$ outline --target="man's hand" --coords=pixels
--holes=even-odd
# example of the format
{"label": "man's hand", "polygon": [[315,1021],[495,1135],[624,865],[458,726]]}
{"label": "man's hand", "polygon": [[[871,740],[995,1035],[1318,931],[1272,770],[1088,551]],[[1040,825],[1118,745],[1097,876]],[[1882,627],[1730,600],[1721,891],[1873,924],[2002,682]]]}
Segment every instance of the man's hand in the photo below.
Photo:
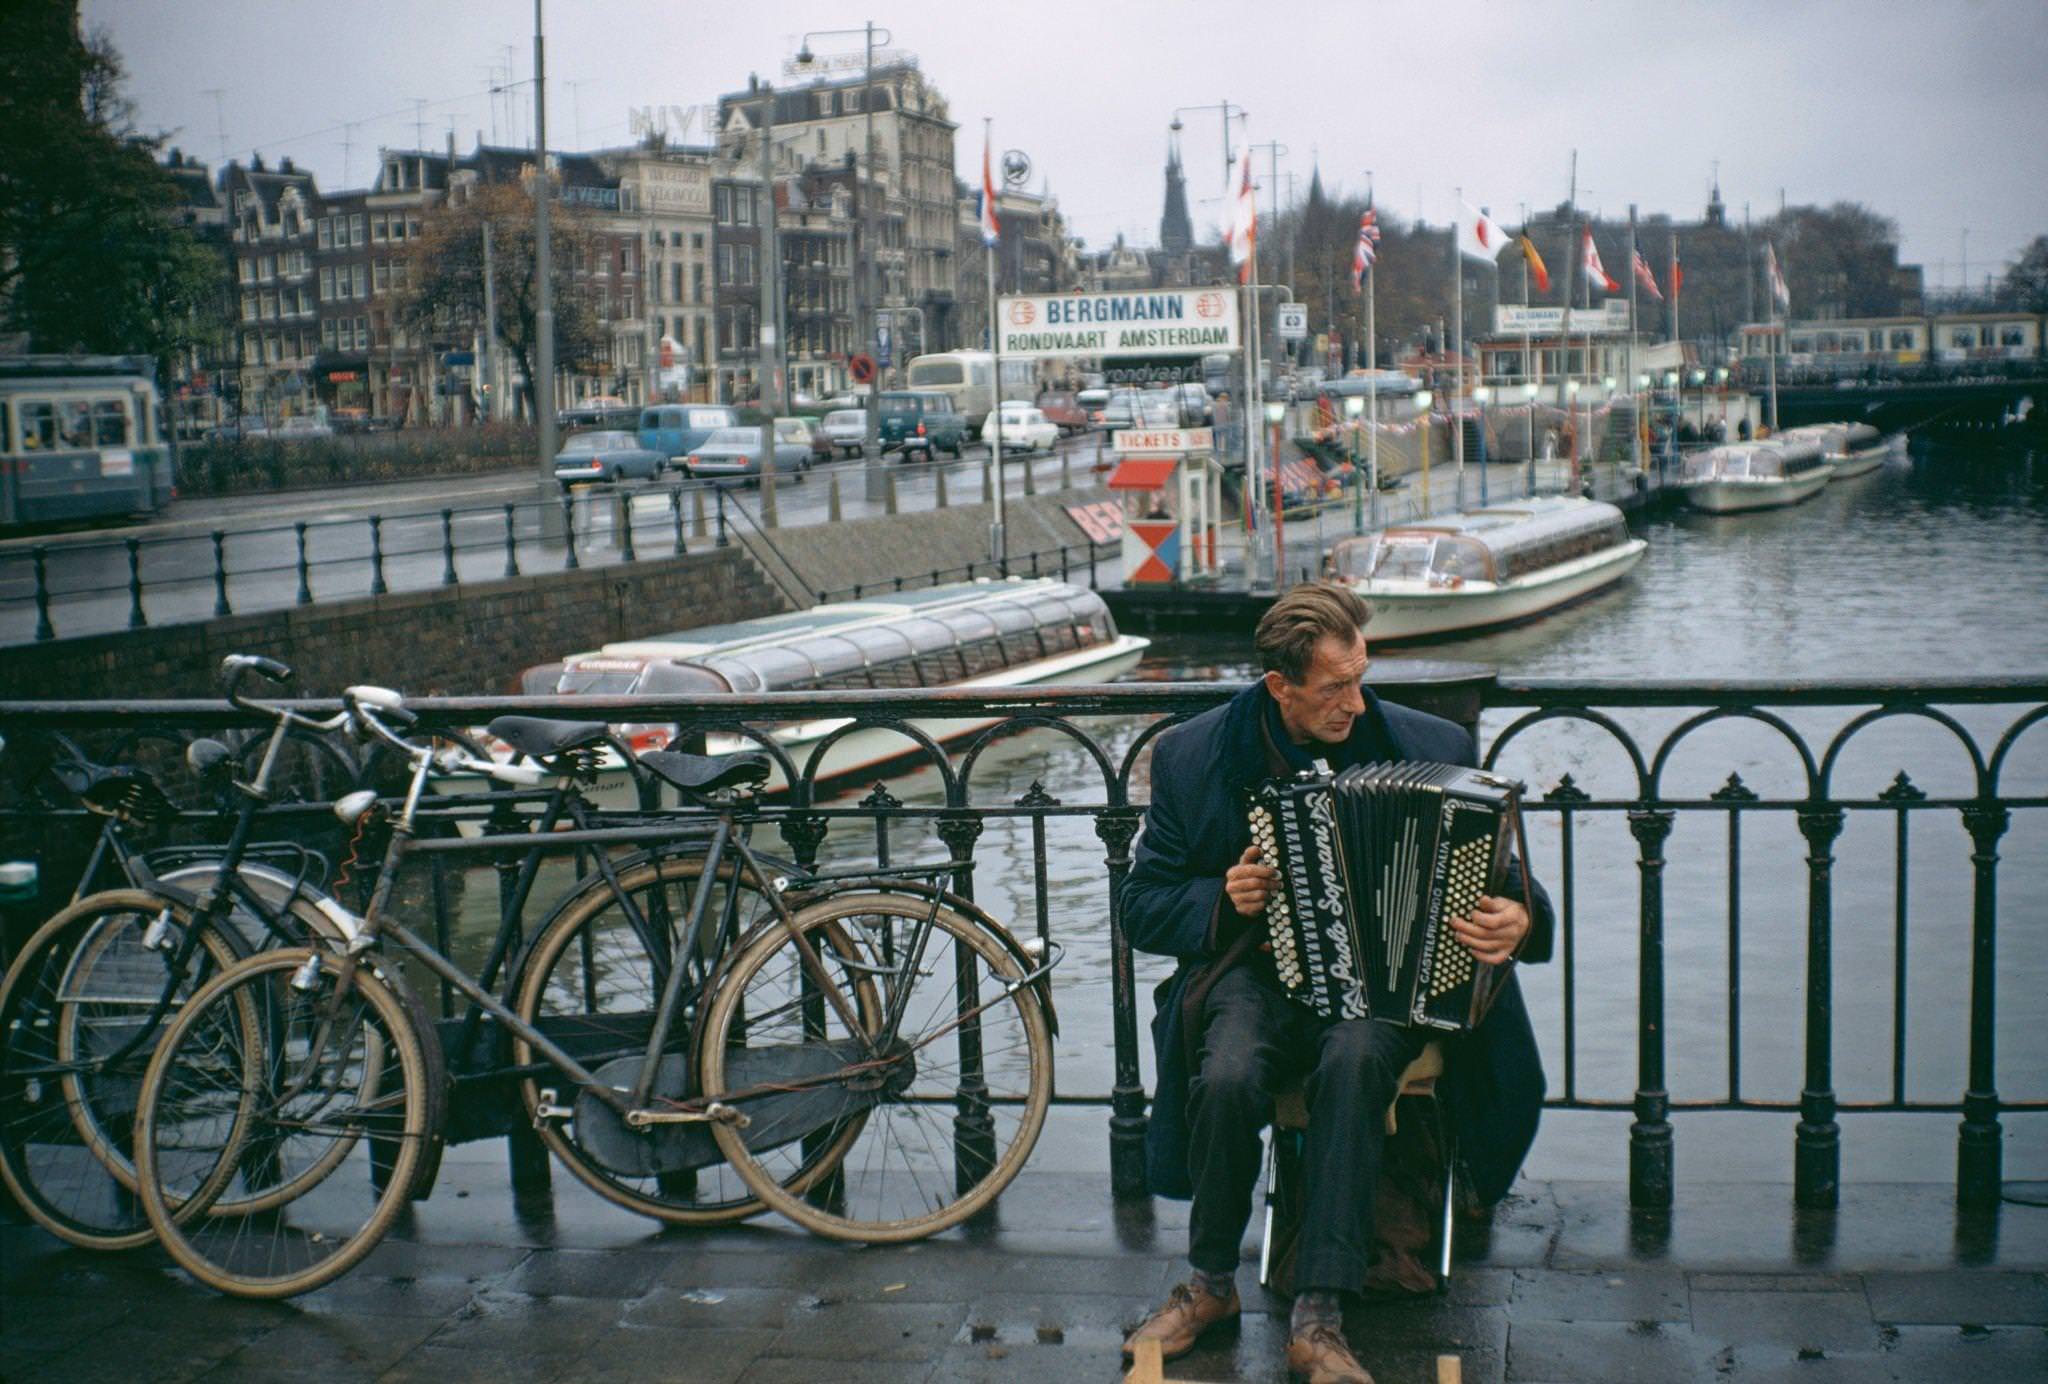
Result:
{"label": "man's hand", "polygon": [[1256,918],[1263,914],[1268,900],[1278,880],[1277,870],[1260,862],[1261,852],[1255,844],[1246,848],[1238,864],[1231,867],[1224,876],[1224,889],[1235,911],[1243,918]]}
{"label": "man's hand", "polygon": [[1479,962],[1498,965],[1510,958],[1531,927],[1531,916],[1522,904],[1510,899],[1482,895],[1469,917],[1453,919],[1451,925],[1453,932]]}

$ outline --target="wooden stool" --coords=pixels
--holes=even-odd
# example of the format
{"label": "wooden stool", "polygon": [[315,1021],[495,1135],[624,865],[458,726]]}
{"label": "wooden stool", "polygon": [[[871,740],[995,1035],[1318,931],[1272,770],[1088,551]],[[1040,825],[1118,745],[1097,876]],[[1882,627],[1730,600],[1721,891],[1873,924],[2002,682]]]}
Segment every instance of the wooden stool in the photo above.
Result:
{"label": "wooden stool", "polygon": [[[1263,1287],[1271,1286],[1276,1229],[1299,1219],[1301,1203],[1300,1144],[1309,1119],[1303,1085],[1297,1082],[1276,1094],[1273,1123],[1268,1131],[1266,1206],[1259,1264],[1259,1283]],[[1391,1137],[1397,1130],[1396,1112],[1402,1097],[1421,1097],[1435,1106],[1435,1084],[1444,1067],[1441,1044],[1431,1040],[1402,1073],[1395,1100],[1386,1111],[1386,1133]],[[1437,1106],[1436,1115],[1444,1157],[1443,1203],[1438,1232],[1437,1289],[1442,1292],[1448,1283],[1451,1257],[1455,1151],[1448,1125]]]}

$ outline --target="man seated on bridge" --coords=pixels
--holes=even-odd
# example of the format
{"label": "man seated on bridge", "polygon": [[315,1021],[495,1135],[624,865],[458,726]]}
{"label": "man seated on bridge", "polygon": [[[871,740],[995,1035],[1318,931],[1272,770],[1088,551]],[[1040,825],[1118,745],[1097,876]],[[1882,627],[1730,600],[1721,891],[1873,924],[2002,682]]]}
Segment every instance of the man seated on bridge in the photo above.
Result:
{"label": "man seated on bridge", "polygon": [[[1148,1178],[1156,1195],[1192,1198],[1189,1259],[1194,1273],[1126,1343],[1156,1337],[1168,1358],[1189,1351],[1206,1330],[1236,1320],[1240,1310],[1234,1279],[1261,1162],[1260,1130],[1273,1118],[1275,1093],[1302,1077],[1309,1115],[1304,1158],[1304,1201],[1287,1363],[1314,1384],[1371,1384],[1342,1335],[1342,1298],[1366,1282],[1385,1115],[1403,1073],[1433,1032],[1377,1020],[1324,1020],[1284,994],[1260,920],[1278,875],[1250,843],[1245,796],[1257,783],[1326,762],[1333,772],[1355,764],[1402,760],[1474,763],[1471,737],[1450,721],[1382,701],[1360,682],[1367,666],[1366,604],[1340,584],[1306,583],[1286,592],[1259,621],[1254,640],[1264,677],[1230,701],[1161,736],[1153,753],[1151,801],[1121,900],[1121,917],[1136,948],[1179,958],[1178,971],[1154,992],[1158,1087],[1148,1134]],[[1475,1197],[1488,1205],[1506,1193],[1534,1136],[1544,1091],[1540,1057],[1521,996],[1511,975],[1487,1018],[1468,1034],[1439,1034],[1447,1060],[1439,1087]],[[1484,896],[1456,934],[1482,962],[1548,959],[1552,927],[1551,907],[1539,887],[1526,907],[1520,867],[1511,864],[1503,897]]]}

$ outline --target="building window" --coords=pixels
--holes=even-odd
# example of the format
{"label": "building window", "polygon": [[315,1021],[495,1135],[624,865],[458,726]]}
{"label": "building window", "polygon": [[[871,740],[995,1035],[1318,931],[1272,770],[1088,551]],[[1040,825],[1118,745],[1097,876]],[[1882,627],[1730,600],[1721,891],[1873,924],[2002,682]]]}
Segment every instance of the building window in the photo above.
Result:
{"label": "building window", "polygon": [[635,271],[636,265],[636,248],[637,242],[628,240],[622,243],[620,249],[620,268],[622,273],[631,273]]}
{"label": "building window", "polygon": [[261,314],[264,320],[276,320],[279,314],[277,293],[272,292],[265,292],[261,298],[262,305]]}
{"label": "building window", "polygon": [[748,188],[734,188],[734,207],[736,224],[743,226],[751,226],[754,222],[754,189]]}
{"label": "building window", "polygon": [[354,348],[358,351],[367,351],[369,347],[369,340],[368,317],[359,316],[354,319]]}
{"label": "building window", "polygon": [[683,302],[683,266],[679,263],[672,263],[668,265],[669,275],[669,302]]}
{"label": "building window", "polygon": [[635,317],[635,298],[632,290],[628,288],[621,291],[620,298],[620,310],[619,314],[622,318],[631,319]]}
{"label": "building window", "polygon": [[699,262],[691,264],[691,293],[689,301],[693,304],[702,304],[705,300],[705,266]]}
{"label": "building window", "polygon": [[374,262],[373,269],[373,282],[372,289],[373,293],[380,296],[389,291],[390,285],[389,265],[387,261],[379,260]]}
{"label": "building window", "polygon": [[321,322],[321,343],[324,350],[332,351],[336,349],[336,323],[334,319],[326,319]]}
{"label": "building window", "polygon": [[320,296],[323,301],[331,301],[334,297],[334,269],[330,266],[323,266],[319,271],[319,288]]}
{"label": "building window", "polygon": [[351,244],[358,247],[366,243],[365,229],[366,215],[358,212],[350,217],[350,224]]}
{"label": "building window", "polygon": [[733,273],[733,246],[729,244],[720,245],[718,252],[718,282],[722,285],[730,285],[734,282]]}
{"label": "building window", "polygon": [[716,221],[722,225],[731,223],[730,200],[730,189],[726,187],[717,187],[714,192],[714,212]]}
{"label": "building window", "polygon": [[253,322],[257,320],[257,314],[258,305],[254,295],[247,295],[242,298],[242,321],[247,322]]}
{"label": "building window", "polygon": [[690,240],[691,249],[700,253],[705,249],[703,233],[691,233]]}
{"label": "building window", "polygon": [[316,222],[317,232],[317,245],[320,250],[327,250],[333,248],[333,228],[331,218],[323,217]]}
{"label": "building window", "polygon": [[248,284],[255,282],[256,278],[256,265],[253,259],[245,258],[238,261],[239,278],[241,283]]}
{"label": "building window", "polygon": [[422,222],[420,218],[415,216],[407,216],[406,221],[406,235],[408,239],[415,240],[419,239],[422,233]]}

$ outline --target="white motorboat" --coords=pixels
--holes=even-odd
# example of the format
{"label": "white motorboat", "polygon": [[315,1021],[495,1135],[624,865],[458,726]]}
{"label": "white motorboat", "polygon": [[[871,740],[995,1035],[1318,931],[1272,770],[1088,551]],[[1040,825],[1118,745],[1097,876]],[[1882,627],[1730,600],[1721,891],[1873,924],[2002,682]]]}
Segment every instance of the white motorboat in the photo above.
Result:
{"label": "white motorboat", "polygon": [[1366,635],[1371,642],[1419,638],[1512,623],[1537,616],[1622,579],[1640,560],[1648,544],[1630,534],[1620,509],[1608,503],[1558,495],[1443,516],[1339,542],[1329,554],[1325,574],[1350,586],[1373,608]]}
{"label": "white motorboat", "polygon": [[[955,583],[621,642],[526,670],[521,691],[530,695],[660,695],[674,700],[709,694],[799,691],[817,693],[915,687],[971,689],[1111,682],[1138,664],[1150,640],[1120,633],[1097,593],[1052,578]],[[922,753],[913,739],[893,729],[866,726],[834,741],[812,775],[816,783],[874,771],[894,760]],[[801,772],[820,743],[852,719],[827,718],[775,726],[768,733]],[[590,797],[602,807],[627,809],[636,805],[631,778],[615,752],[604,753]],[[920,716],[906,723],[943,745],[995,725],[997,718]],[[673,725],[626,723],[613,728],[637,752],[669,746]],[[699,752],[716,755],[757,748],[756,742],[734,734],[710,734]],[[787,785],[779,766],[765,786],[771,793]],[[448,779],[445,791],[470,791],[479,786]]]}
{"label": "white motorboat", "polygon": [[1679,483],[1688,502],[1697,509],[1718,514],[1789,506],[1820,492],[1836,472],[1826,457],[1819,439],[1781,435],[1765,441],[1719,446],[1695,453],[1684,460]]}
{"label": "white motorboat", "polygon": [[1807,438],[1820,442],[1825,459],[1834,467],[1831,480],[1838,481],[1865,475],[1877,469],[1892,457],[1904,452],[1904,434],[1895,434],[1885,439],[1874,426],[1864,423],[1844,423],[1839,422],[1804,426],[1785,430],[1780,438]]}

